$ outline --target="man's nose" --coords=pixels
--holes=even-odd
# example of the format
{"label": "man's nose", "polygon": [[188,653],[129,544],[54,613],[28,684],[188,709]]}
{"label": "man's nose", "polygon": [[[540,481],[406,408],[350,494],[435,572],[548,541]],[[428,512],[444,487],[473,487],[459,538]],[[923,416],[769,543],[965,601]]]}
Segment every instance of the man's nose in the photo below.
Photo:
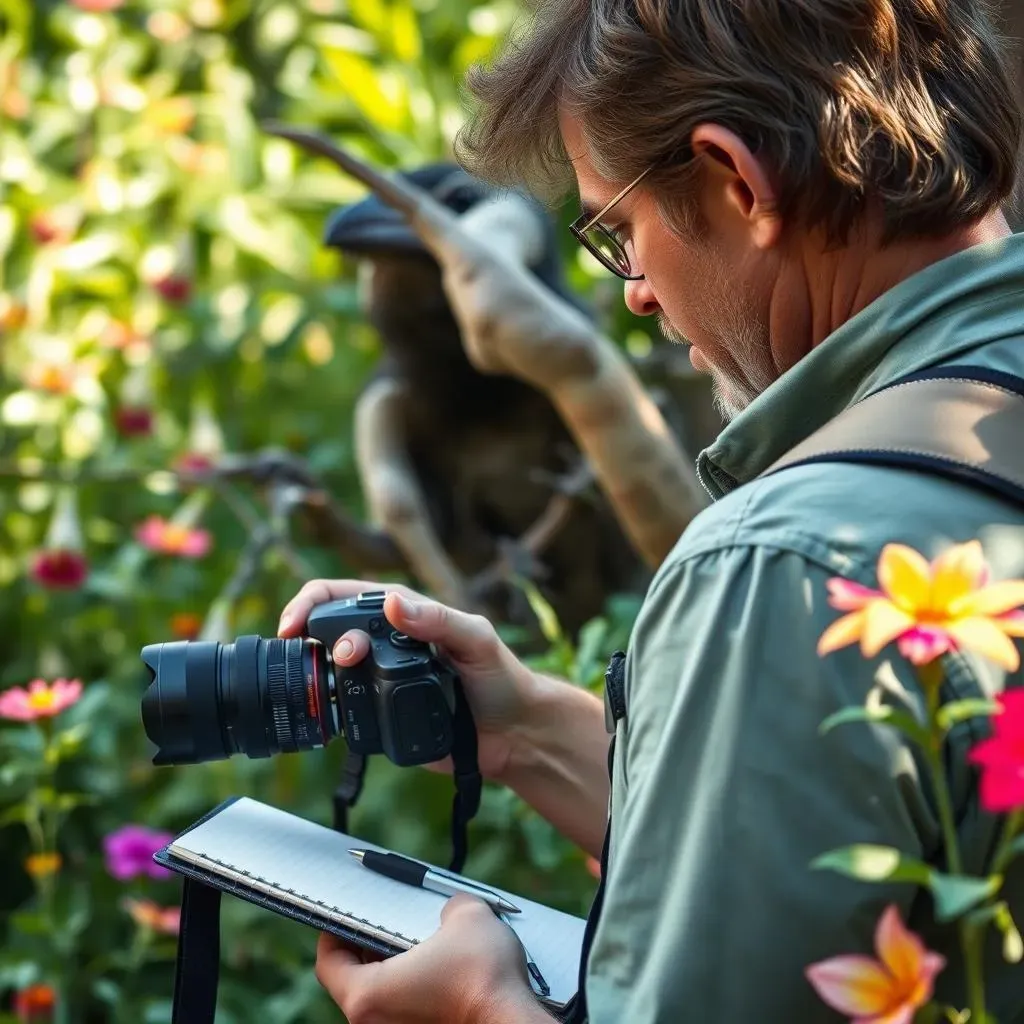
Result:
{"label": "man's nose", "polygon": [[626,305],[633,314],[639,316],[650,316],[659,312],[660,306],[648,282],[644,279],[638,280],[629,280],[625,282],[624,295]]}

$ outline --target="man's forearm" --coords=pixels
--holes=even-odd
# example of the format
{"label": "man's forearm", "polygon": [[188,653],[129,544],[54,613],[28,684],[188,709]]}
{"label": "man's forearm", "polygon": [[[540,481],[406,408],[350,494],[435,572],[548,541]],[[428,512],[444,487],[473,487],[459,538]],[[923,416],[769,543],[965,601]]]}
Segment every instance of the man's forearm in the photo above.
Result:
{"label": "man's forearm", "polygon": [[511,788],[566,836],[595,857],[600,856],[606,823],[609,789],[607,754],[610,738],[605,727],[603,702],[583,689],[550,677],[537,675],[528,718],[516,731],[508,766],[500,781]]}

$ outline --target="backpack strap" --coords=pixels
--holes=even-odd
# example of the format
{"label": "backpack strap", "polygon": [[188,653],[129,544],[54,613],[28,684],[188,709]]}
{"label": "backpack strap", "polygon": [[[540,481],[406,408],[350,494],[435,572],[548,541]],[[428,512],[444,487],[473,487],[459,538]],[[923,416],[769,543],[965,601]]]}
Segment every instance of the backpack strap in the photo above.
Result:
{"label": "backpack strap", "polygon": [[940,474],[995,493],[1019,505],[1024,505],[1024,378],[982,367],[959,366],[939,368],[907,376],[845,410],[769,467],[761,476],[768,476],[797,465],[840,461],[897,467]]}

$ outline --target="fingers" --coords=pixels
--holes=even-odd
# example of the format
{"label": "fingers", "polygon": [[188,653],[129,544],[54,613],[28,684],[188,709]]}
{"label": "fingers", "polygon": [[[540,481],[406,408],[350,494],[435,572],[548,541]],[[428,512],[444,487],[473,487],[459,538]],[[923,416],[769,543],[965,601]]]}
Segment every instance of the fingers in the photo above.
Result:
{"label": "fingers", "polygon": [[338,1004],[351,1004],[356,988],[365,983],[365,972],[374,965],[365,962],[359,948],[328,933],[321,933],[318,940],[315,973],[318,981]]}
{"label": "fingers", "polygon": [[417,597],[410,589],[398,584],[384,584],[363,580],[336,580],[316,579],[306,583],[284,608],[279,622],[278,635],[284,637],[298,636],[302,633],[311,610],[316,606],[332,600],[353,597],[363,592],[384,590],[395,591]]}
{"label": "fingers", "polygon": [[355,665],[361,661],[369,654],[370,646],[370,639],[367,634],[359,630],[349,630],[339,639],[333,650],[333,659],[336,664],[347,666]]}
{"label": "fingers", "polygon": [[397,629],[418,640],[435,643],[444,648],[452,660],[465,664],[483,663],[492,660],[498,643],[497,635],[491,623],[483,616],[467,613],[419,596],[396,592],[388,595],[384,607],[385,616]]}
{"label": "fingers", "polygon": [[[465,666],[488,666],[494,659],[499,640],[492,624],[482,616],[457,610],[427,598],[401,585],[382,584],[361,580],[317,580],[307,582],[283,610],[278,629],[279,637],[301,636],[311,609],[329,601],[351,597],[367,591],[387,589],[388,593],[384,606],[385,616],[396,629],[418,640],[437,644],[453,660]],[[364,659],[369,651],[369,639],[360,631],[351,631],[339,640],[334,652],[335,661],[343,665],[352,665]]]}

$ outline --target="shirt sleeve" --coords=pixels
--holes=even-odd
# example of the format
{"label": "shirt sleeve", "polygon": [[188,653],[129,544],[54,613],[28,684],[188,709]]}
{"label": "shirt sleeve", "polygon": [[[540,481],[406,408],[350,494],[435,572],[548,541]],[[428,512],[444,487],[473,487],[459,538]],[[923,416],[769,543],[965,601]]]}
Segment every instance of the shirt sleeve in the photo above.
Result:
{"label": "shirt sleeve", "polygon": [[896,730],[868,724],[847,724],[821,736],[819,726],[828,715],[846,705],[863,704],[880,662],[865,661],[856,646],[819,659],[815,651],[819,634],[839,615],[826,604],[826,571],[795,552],[742,545],[708,553],[669,566],[656,580],[634,632],[627,669],[628,718],[619,728],[612,805],[612,842],[605,898],[588,969],[587,990],[591,1024],[747,1024],[832,1024],[842,1018],[822,1004],[805,978],[806,965],[842,953],[872,953],[875,923],[888,902],[897,903],[906,922],[915,887],[869,884],[808,866],[817,855],[846,844],[878,842],[919,857],[934,851],[940,839],[909,750]]}

